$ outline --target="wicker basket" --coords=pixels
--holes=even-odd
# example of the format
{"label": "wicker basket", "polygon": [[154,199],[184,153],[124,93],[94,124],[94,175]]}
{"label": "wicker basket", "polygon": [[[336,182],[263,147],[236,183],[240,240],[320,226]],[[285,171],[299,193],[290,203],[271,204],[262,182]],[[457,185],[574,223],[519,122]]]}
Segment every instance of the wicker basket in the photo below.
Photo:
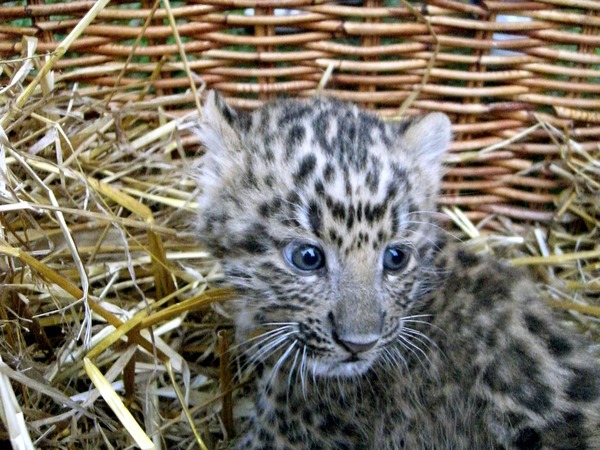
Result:
{"label": "wicker basket", "polygon": [[[528,221],[552,220],[561,181],[546,170],[547,162],[570,150],[571,138],[584,149],[597,149],[600,139],[600,2],[591,0],[491,1],[428,0],[422,5],[395,0],[354,0],[349,3],[306,0],[257,1],[248,0],[186,1],[171,7],[189,67],[199,85],[221,90],[236,106],[250,108],[279,95],[311,96],[321,87],[326,94],[357,102],[391,116],[439,109],[452,116],[456,138],[441,204],[461,206],[474,221],[495,214]],[[118,84],[148,85],[148,96],[158,97],[166,109],[181,113],[194,104],[190,93],[188,104],[170,103],[170,95],[190,88],[165,10],[146,0],[139,2],[114,1],[102,10],[54,67],[61,70],[57,81],[84,83],[92,89],[113,87]],[[29,0],[26,6],[0,6],[0,54],[4,60],[25,56],[25,37],[37,37],[37,53],[52,52],[93,5],[92,1],[49,2]],[[532,131],[528,127],[544,123]]]}

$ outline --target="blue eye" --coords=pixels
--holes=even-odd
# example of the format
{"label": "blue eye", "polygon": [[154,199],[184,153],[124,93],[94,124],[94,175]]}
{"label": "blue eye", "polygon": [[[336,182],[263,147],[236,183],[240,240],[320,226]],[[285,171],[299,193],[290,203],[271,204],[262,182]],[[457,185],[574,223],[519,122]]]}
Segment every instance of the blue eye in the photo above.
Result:
{"label": "blue eye", "polygon": [[405,248],[401,246],[392,246],[386,248],[383,258],[383,266],[385,270],[390,271],[398,271],[406,267],[410,259],[410,252]]}
{"label": "blue eye", "polygon": [[324,254],[320,248],[314,245],[305,243],[291,242],[284,250],[284,256],[288,263],[295,268],[304,271],[315,271],[323,267],[325,262]]}

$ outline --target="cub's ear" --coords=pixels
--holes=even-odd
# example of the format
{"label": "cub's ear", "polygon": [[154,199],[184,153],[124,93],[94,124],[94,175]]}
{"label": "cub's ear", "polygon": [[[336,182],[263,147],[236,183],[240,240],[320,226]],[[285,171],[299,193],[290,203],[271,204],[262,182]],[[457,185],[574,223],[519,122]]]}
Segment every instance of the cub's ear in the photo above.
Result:
{"label": "cub's ear", "polygon": [[207,154],[211,153],[224,156],[225,153],[237,153],[240,149],[240,137],[237,130],[239,120],[239,116],[238,112],[229,106],[220,94],[215,91],[209,91],[205,100],[199,126],[197,130],[197,134],[200,140],[207,150]]}
{"label": "cub's ear", "polygon": [[439,112],[435,112],[417,118],[411,119],[407,127],[404,132],[404,141],[406,148],[417,160],[421,166],[425,166],[440,167],[443,156],[448,149],[452,140],[451,123],[449,119],[445,114]]}
{"label": "cub's ear", "polygon": [[215,91],[209,91],[203,106],[202,116],[198,122],[198,126],[194,130],[205,150],[204,154],[194,166],[194,176],[202,188],[202,192],[198,199],[199,209],[202,212],[210,209],[229,180],[235,179],[240,171],[243,159],[240,155],[244,150],[241,135],[238,131],[239,121],[239,113],[229,106],[221,96]]}
{"label": "cub's ear", "polygon": [[215,128],[226,125],[233,127],[238,118],[238,113],[228,105],[222,96],[216,91],[212,90],[207,93],[203,108],[203,121],[210,126]]}

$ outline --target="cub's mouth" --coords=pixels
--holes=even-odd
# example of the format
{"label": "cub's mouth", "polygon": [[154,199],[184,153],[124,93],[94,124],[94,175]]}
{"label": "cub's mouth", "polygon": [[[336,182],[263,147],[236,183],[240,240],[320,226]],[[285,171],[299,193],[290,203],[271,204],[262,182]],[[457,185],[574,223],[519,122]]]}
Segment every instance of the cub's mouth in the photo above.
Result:
{"label": "cub's mouth", "polygon": [[358,357],[359,356],[355,354],[351,354],[351,356],[350,356],[343,361],[343,363],[353,363],[361,361],[362,359]]}

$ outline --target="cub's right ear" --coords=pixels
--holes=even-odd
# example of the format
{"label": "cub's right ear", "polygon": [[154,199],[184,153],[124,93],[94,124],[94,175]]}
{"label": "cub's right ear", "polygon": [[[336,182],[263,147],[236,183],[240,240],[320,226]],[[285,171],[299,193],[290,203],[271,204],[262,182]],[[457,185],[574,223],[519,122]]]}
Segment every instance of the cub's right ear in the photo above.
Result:
{"label": "cub's right ear", "polygon": [[199,210],[202,215],[213,207],[215,202],[228,180],[236,178],[236,174],[240,171],[240,165],[243,160],[240,156],[243,151],[241,136],[236,130],[238,123],[238,113],[228,105],[222,97],[216,91],[209,91],[203,106],[202,114],[194,131],[205,151],[194,168],[194,176],[202,190],[201,194],[198,198]]}
{"label": "cub's right ear", "polygon": [[212,90],[207,93],[203,108],[203,121],[212,126],[215,127],[219,125],[228,125],[232,128],[238,118],[238,113],[228,105],[222,96],[216,91]]}
{"label": "cub's right ear", "polygon": [[207,94],[202,111],[202,115],[199,126],[197,130],[197,134],[201,142],[206,148],[207,152],[224,156],[224,153],[231,152],[237,152],[240,148],[240,138],[236,129],[239,119],[238,112],[229,106],[218,92],[211,90]]}

